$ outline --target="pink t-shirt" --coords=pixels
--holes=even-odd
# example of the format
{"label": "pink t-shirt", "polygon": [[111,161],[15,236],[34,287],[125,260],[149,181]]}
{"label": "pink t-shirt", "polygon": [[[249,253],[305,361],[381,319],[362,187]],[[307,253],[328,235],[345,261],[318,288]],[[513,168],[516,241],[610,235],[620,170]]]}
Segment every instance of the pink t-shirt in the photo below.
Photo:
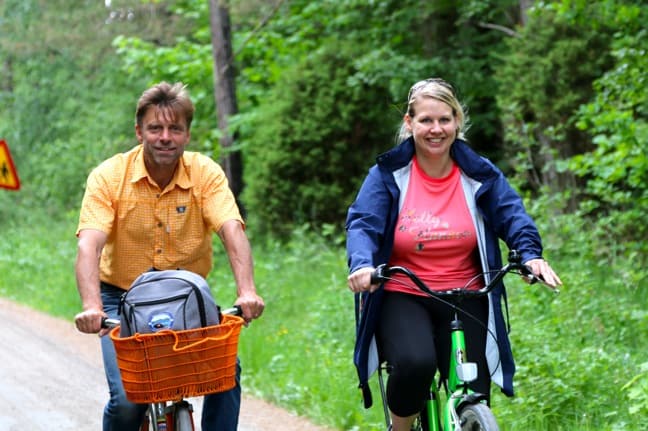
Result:
{"label": "pink t-shirt", "polygon": [[[481,272],[477,248],[476,232],[461,183],[459,168],[454,163],[450,174],[443,178],[432,178],[425,173],[414,158],[409,184],[401,211],[396,226],[393,251],[389,262],[389,266],[400,265],[411,270],[433,290],[445,290],[462,287],[470,280]],[[384,285],[386,290],[426,295],[412,285],[406,276],[396,275],[392,277],[401,282],[391,280]],[[478,283],[469,285],[472,289],[483,287],[483,281],[480,276]]]}

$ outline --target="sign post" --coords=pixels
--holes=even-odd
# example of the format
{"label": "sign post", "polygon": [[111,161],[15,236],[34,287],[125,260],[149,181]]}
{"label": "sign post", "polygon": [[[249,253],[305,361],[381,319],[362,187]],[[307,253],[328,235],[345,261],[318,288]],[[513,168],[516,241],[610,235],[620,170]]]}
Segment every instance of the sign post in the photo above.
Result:
{"label": "sign post", "polygon": [[20,188],[20,183],[15,166],[11,158],[7,144],[4,140],[0,140],[0,187],[8,189],[17,190]]}

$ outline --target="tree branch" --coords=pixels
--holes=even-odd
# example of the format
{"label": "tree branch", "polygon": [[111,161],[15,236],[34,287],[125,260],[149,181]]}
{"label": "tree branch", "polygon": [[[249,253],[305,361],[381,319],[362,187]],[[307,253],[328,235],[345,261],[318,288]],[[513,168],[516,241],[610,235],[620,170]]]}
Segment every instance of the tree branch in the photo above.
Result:
{"label": "tree branch", "polygon": [[279,0],[275,5],[272,11],[265,17],[243,41],[238,49],[234,53],[233,57],[236,58],[237,56],[251,39],[264,27],[277,12],[281,6],[286,0]]}
{"label": "tree branch", "polygon": [[519,34],[513,30],[507,27],[502,26],[497,24],[488,23],[480,21],[476,24],[480,27],[500,31],[512,37],[519,37]]}

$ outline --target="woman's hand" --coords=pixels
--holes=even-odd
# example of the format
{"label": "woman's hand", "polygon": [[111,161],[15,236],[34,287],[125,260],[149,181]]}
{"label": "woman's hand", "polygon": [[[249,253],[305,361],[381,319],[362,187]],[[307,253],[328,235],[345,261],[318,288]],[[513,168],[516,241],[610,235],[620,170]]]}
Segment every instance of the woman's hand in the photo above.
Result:
{"label": "woman's hand", "polygon": [[551,267],[548,262],[541,258],[529,260],[525,263],[531,270],[533,274],[537,277],[541,278],[549,287],[555,288],[560,285],[562,285],[562,282],[558,276]]}
{"label": "woman's hand", "polygon": [[374,272],[375,268],[371,267],[364,267],[357,270],[348,276],[348,286],[351,291],[355,293],[359,293],[365,291],[374,292],[379,286],[379,284],[371,284],[371,274]]}

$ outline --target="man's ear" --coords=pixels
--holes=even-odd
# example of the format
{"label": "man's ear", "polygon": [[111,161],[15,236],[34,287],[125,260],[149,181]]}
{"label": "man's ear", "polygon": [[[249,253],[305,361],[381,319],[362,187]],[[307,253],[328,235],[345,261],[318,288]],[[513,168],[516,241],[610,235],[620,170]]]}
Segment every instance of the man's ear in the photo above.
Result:
{"label": "man's ear", "polygon": [[135,126],[135,134],[137,139],[139,143],[142,143],[143,139],[141,131],[139,124],[136,123]]}

